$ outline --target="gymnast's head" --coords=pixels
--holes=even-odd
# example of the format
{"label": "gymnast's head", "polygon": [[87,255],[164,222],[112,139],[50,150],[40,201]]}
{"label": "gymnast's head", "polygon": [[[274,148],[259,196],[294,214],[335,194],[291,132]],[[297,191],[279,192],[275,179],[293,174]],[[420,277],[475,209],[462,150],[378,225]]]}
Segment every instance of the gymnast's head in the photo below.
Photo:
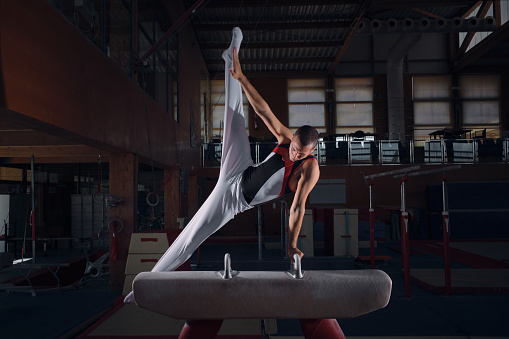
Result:
{"label": "gymnast's head", "polygon": [[295,133],[290,144],[289,151],[290,160],[294,162],[305,158],[311,154],[312,154],[315,149],[318,142],[318,134],[317,130],[313,127],[308,125],[304,125],[299,128]]}

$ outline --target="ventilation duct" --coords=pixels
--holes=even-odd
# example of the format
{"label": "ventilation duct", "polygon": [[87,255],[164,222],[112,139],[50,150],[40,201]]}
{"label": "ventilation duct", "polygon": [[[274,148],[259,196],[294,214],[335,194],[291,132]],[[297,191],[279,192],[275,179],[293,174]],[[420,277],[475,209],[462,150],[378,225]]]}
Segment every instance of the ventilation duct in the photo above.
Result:
{"label": "ventilation duct", "polygon": [[482,18],[472,17],[465,19],[456,17],[452,19],[439,18],[434,20],[426,18],[422,18],[419,20],[408,18],[402,20],[390,19],[383,21],[376,19],[366,22],[361,22],[357,31],[357,34],[393,33],[399,33],[438,32],[443,33],[466,32],[495,31],[497,27],[495,18],[491,17]]}
{"label": "ventilation duct", "polygon": [[401,30],[401,21],[393,19],[389,19],[388,21],[387,19],[386,26],[387,32],[391,33],[392,32],[400,32]]}
{"label": "ventilation duct", "polygon": [[467,27],[471,28],[472,29],[477,29],[480,25],[480,21],[479,19],[475,17],[472,17],[467,20]]}
{"label": "ventilation duct", "polygon": [[451,20],[443,18],[442,18],[435,20],[435,24],[434,26],[436,31],[439,32],[447,32],[451,30]]}
{"label": "ventilation duct", "polygon": [[403,60],[406,54],[418,43],[422,36],[422,33],[410,33],[401,35],[389,51],[387,61],[387,87],[388,109],[388,127],[390,140],[396,140],[405,141],[405,126],[404,103],[403,72]]}
{"label": "ventilation duct", "polygon": [[495,30],[497,28],[497,24],[495,18],[491,16],[487,16],[489,17],[485,17],[482,21],[482,25],[483,24],[485,29],[491,31]]}
{"label": "ventilation duct", "polygon": [[368,34],[366,33],[370,32],[369,25],[370,24],[364,21],[361,21],[359,24],[357,31],[358,32],[360,32],[362,34]]}
{"label": "ventilation duct", "polygon": [[371,32],[376,33],[382,30],[383,26],[382,22],[380,20],[374,19],[375,20],[371,20],[370,25]]}
{"label": "ventilation duct", "polygon": [[426,18],[423,18],[419,20],[418,25],[418,30],[421,32],[428,32],[432,31],[434,27],[433,26],[430,20]]}
{"label": "ventilation duct", "polygon": [[468,22],[466,19],[458,18],[460,17],[456,17],[451,20],[451,26],[452,30],[457,31],[463,31],[467,28]]}
{"label": "ventilation duct", "polygon": [[414,20],[410,19],[411,18],[407,18],[402,21],[402,28],[404,32],[406,32],[410,31],[414,29],[416,25],[415,26]]}

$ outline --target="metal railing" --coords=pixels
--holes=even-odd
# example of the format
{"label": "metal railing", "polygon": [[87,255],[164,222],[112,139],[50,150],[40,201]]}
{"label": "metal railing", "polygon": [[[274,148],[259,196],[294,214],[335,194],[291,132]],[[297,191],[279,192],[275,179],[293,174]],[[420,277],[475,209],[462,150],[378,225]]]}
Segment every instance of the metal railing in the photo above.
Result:
{"label": "metal railing", "polygon": [[[387,164],[435,164],[458,163],[496,163],[509,162],[509,138],[485,139],[433,139],[422,142],[389,140],[368,141],[360,140],[338,141],[319,141],[314,153],[320,165]],[[218,167],[221,161],[222,143],[208,143],[202,145],[202,155],[201,164],[205,167]],[[254,163],[259,163],[267,157],[277,144],[273,142],[256,142],[251,144],[251,155]]]}

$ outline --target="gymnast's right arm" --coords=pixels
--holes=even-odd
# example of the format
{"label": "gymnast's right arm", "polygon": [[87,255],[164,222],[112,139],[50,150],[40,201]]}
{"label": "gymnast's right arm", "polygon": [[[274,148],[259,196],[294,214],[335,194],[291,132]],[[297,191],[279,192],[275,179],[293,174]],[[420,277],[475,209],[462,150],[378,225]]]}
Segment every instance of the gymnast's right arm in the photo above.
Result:
{"label": "gymnast's right arm", "polygon": [[271,132],[277,139],[279,144],[290,141],[292,139],[293,135],[291,131],[279,121],[272,111],[267,103],[260,95],[242,72],[236,48],[234,48],[233,55],[233,67],[228,69],[234,79],[238,80],[243,88],[249,101],[257,115],[262,119]]}

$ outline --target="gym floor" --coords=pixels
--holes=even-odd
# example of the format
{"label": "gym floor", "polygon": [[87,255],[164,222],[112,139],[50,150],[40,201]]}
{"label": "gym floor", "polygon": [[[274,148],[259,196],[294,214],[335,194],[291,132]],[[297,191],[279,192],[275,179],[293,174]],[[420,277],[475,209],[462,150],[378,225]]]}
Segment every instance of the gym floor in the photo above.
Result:
{"label": "gym floor", "polygon": [[[422,270],[411,284],[411,297],[405,298],[404,280],[401,270],[401,256],[398,250],[399,242],[379,243],[376,252],[377,256],[387,255],[394,258],[390,261],[376,263],[377,267],[387,273],[393,281],[393,288],[390,302],[385,308],[353,319],[338,319],[339,324],[348,338],[390,338],[394,337],[419,338],[509,338],[509,279],[502,277],[500,281],[485,273],[482,267],[482,260],[471,265],[463,259],[462,252],[455,253],[460,257],[452,256],[453,285],[474,286],[466,280],[472,279],[482,286],[461,290],[461,294],[455,293],[451,296],[437,293],[428,287],[434,283],[424,276],[430,272],[443,272],[443,261],[438,255],[418,242],[411,242],[410,264],[412,271]],[[96,325],[112,309],[121,292],[108,290],[108,280],[104,278],[90,281],[81,287],[39,293],[34,297],[29,293],[0,291],[0,338],[74,338]],[[232,269],[249,271],[264,270],[288,270],[290,261],[284,259],[281,250],[263,250],[263,260],[258,260],[258,245],[253,243],[202,244],[199,264],[196,253],[190,260],[194,270],[222,270],[224,253],[231,253]],[[502,273],[509,272],[507,261],[507,242],[496,241],[492,243],[476,242],[470,247],[464,242],[450,245],[470,254],[478,259],[495,260],[500,262],[500,267],[490,269]],[[304,257],[302,264],[304,270],[352,270],[365,268],[353,262],[353,258],[326,257],[317,252],[315,257]],[[277,320],[277,331],[271,338],[303,337],[298,320]],[[116,338],[125,337],[122,321],[109,327],[109,335],[94,335],[92,331],[86,338]],[[41,257],[38,261],[57,262],[71,258],[79,252],[67,251],[48,252],[48,257]],[[11,268],[0,271],[0,283],[10,279],[16,272]],[[455,279],[454,272],[475,269],[469,276]],[[138,328],[137,334],[131,331],[131,338],[143,338],[143,329]],[[141,327],[148,322],[138,318],[134,326]],[[369,249],[361,249],[360,255],[369,255]],[[151,338],[162,337],[158,335],[146,335]],[[262,333],[255,329],[253,335]]]}

